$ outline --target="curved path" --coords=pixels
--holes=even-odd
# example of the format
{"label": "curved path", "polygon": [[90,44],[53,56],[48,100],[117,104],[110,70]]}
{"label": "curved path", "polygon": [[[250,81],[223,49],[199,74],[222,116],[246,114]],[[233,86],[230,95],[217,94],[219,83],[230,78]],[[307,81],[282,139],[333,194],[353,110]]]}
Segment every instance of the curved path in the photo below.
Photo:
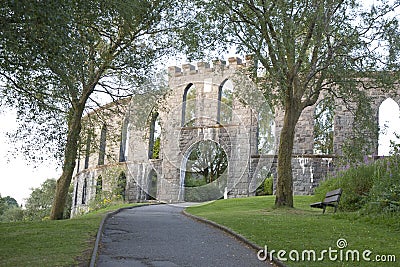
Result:
{"label": "curved path", "polygon": [[97,262],[97,266],[161,266],[165,267],[178,266],[267,266],[265,262],[260,262],[257,258],[256,252],[222,231],[202,223],[192,220],[181,213],[184,207],[171,205],[150,205],[121,211],[108,219],[104,225]]}

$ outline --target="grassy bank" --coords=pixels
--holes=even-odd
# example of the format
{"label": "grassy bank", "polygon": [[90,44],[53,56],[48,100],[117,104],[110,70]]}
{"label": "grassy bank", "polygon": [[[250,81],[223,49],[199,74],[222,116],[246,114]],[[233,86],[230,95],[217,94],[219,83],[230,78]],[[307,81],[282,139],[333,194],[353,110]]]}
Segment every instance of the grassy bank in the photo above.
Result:
{"label": "grassy bank", "polygon": [[[400,244],[399,240],[400,230],[400,217],[389,220],[369,220],[354,213],[341,213],[333,214],[328,211],[325,215],[318,209],[310,209],[309,204],[316,200],[309,196],[301,196],[295,197],[296,209],[274,209],[274,196],[238,199],[220,200],[203,206],[186,208],[189,213],[211,220],[227,227],[244,236],[248,239],[262,247],[267,246],[269,251],[274,250],[284,250],[288,253],[283,257],[289,260],[284,263],[290,266],[398,266],[400,259]],[[345,253],[350,250],[358,250],[360,254],[360,262],[351,262],[352,256],[347,257],[350,261],[346,261],[344,253],[343,261],[330,261],[327,253],[324,257],[324,262],[309,260],[301,261],[303,250],[316,250],[316,259],[320,258],[320,252],[330,248],[339,250],[336,243],[341,238],[347,240],[347,247],[341,250]],[[395,255],[397,262],[375,262],[375,255]],[[292,250],[297,250],[300,254],[300,261],[291,261],[288,254]],[[363,261],[361,253],[365,250],[372,250],[370,257],[371,262]],[[296,258],[296,254],[292,253],[292,258]]]}
{"label": "grassy bank", "polygon": [[77,266],[75,265],[87,266],[90,259],[97,231],[103,216],[107,212],[132,205],[123,204],[125,205],[114,206],[72,219],[59,221],[22,222],[12,223],[0,223],[0,266]]}

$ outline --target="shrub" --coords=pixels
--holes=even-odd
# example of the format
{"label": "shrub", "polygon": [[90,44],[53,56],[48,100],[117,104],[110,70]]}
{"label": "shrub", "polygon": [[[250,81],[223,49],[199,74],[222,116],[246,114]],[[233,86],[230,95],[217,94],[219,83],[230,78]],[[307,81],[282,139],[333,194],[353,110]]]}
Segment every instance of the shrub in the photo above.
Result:
{"label": "shrub", "polygon": [[123,196],[119,195],[115,195],[114,193],[107,191],[103,191],[100,193],[98,193],[94,199],[90,201],[89,206],[89,211],[94,211],[106,208],[111,206],[120,204],[124,203],[124,199]]}
{"label": "shrub", "polygon": [[[53,202],[55,194],[56,186],[56,179],[48,179],[42,183],[40,187],[36,188],[33,188],[31,193],[29,197],[26,202],[24,214],[24,219],[31,221],[40,221],[49,216]],[[70,216],[72,201],[72,197],[73,187],[70,185],[68,195],[64,209],[64,214],[63,218],[68,219]]]}
{"label": "shrub", "polygon": [[257,189],[256,191],[256,195],[259,196],[268,195],[272,195],[273,193],[273,176],[269,176],[271,177],[266,178]]}
{"label": "shrub", "polygon": [[393,156],[389,158],[376,163],[376,168],[374,184],[369,193],[368,198],[368,204],[364,208],[363,213],[371,213],[400,212],[400,160],[399,156]]}
{"label": "shrub", "polygon": [[360,165],[340,172],[335,176],[323,182],[315,191],[316,199],[321,200],[327,192],[338,188],[342,188],[343,192],[339,209],[346,211],[354,211],[359,210],[365,214],[389,213],[394,212],[400,212],[400,155],[395,155],[388,158],[378,160],[372,163]]}
{"label": "shrub", "polygon": [[335,176],[323,182],[320,186],[315,189],[315,194],[318,199],[318,201],[324,198],[325,194],[329,191],[334,190],[338,188],[342,188],[343,192],[341,198],[339,209],[347,211],[354,211],[359,209],[365,204],[367,200],[368,194],[372,187],[374,182],[374,173],[375,167],[373,163],[368,165],[363,165],[345,170],[340,172]]}
{"label": "shrub", "polygon": [[3,222],[14,222],[23,221],[24,219],[24,211],[22,208],[18,207],[12,207],[14,208],[7,209],[0,217],[0,221]]}
{"label": "shrub", "polygon": [[184,200],[190,202],[200,202],[214,200],[221,197],[223,193],[219,187],[215,184],[211,183],[206,185],[197,187],[185,187],[185,191]]}

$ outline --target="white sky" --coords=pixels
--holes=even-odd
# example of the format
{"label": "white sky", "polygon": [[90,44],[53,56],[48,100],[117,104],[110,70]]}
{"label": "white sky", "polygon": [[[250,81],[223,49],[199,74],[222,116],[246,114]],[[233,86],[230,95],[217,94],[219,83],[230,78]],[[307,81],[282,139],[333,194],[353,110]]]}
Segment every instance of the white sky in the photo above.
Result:
{"label": "white sky", "polygon": [[16,199],[19,204],[23,204],[25,203],[24,199],[29,197],[31,190],[29,189],[39,187],[47,178],[54,178],[58,179],[60,173],[55,166],[41,165],[36,168],[24,159],[22,155],[17,158],[12,158],[10,153],[7,153],[14,148],[12,142],[6,135],[6,132],[15,130],[17,128],[16,119],[16,114],[13,112],[7,111],[9,112],[0,113],[0,193],[2,197],[10,196]]}
{"label": "white sky", "polygon": [[390,145],[390,141],[394,141],[395,143],[399,143],[399,140],[396,138],[395,133],[400,134],[400,113],[399,106],[393,99],[389,98],[383,101],[379,109],[379,125],[381,132],[379,136],[379,140],[378,155],[385,156],[389,155],[391,150]]}

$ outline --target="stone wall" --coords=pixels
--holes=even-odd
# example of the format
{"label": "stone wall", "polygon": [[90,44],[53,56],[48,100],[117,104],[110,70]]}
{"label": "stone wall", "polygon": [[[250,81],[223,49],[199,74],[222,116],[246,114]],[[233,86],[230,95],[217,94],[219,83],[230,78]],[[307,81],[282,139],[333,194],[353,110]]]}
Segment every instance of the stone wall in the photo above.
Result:
{"label": "stone wall", "polygon": [[121,137],[124,124],[128,111],[128,106],[130,99],[123,99],[123,100],[113,103],[108,104],[88,114],[83,118],[81,136],[81,140],[78,153],[79,153],[75,171],[76,174],[83,170],[99,166],[100,151],[102,130],[105,129],[105,144],[104,163],[100,165],[104,165],[113,164],[122,161],[120,159],[121,141]]}
{"label": "stone wall", "polygon": [[[127,174],[127,168],[126,163],[117,163],[115,164],[109,164],[93,168],[89,168],[82,171],[75,175],[73,182],[73,186],[74,188],[72,198],[72,209],[71,216],[87,212],[96,203],[92,202],[95,200],[97,191],[96,189],[98,180],[101,179],[102,183],[102,201],[109,198],[113,197],[113,192],[116,187],[118,177],[122,173]],[[127,185],[126,189],[128,192],[129,188]]]}
{"label": "stone wall", "polygon": [[[160,94],[152,92],[134,96],[118,105],[110,104],[86,116],[87,123],[83,131],[79,162],[74,181],[76,199],[82,199],[83,183],[87,180],[87,199],[93,199],[95,180],[106,169],[117,165],[124,169],[127,177],[126,193],[128,202],[143,201],[152,197],[164,202],[176,202],[183,201],[182,195],[184,191],[184,171],[187,158],[194,144],[206,140],[214,141],[222,147],[228,158],[227,182],[224,190],[227,197],[244,197],[254,195],[258,186],[268,175],[273,175],[276,183],[277,153],[273,148],[268,154],[260,154],[258,148],[259,140],[259,109],[267,103],[260,92],[244,73],[247,65],[238,58],[229,58],[229,65],[222,61],[214,61],[212,65],[200,61],[196,66],[187,63],[181,67],[169,67],[169,90]],[[342,154],[344,144],[352,137],[354,117],[350,107],[342,100],[335,100],[334,133],[334,142],[333,155],[314,155],[314,121],[315,105],[303,110],[296,128],[292,162],[294,185],[294,193],[300,195],[312,194],[315,187],[331,173],[335,171],[335,156]],[[384,99],[391,97],[399,104],[399,97],[379,89],[374,89],[367,92],[371,98],[371,107],[375,115],[371,120],[377,125],[378,109]],[[152,135],[150,129],[152,119],[157,113],[161,128],[161,141],[159,159],[151,159]],[[278,147],[279,137],[283,122],[283,111],[276,107],[272,131],[275,138],[272,147]],[[107,156],[103,166],[98,166],[99,149],[101,128],[107,125],[106,152]],[[233,96],[230,112],[226,113],[221,112],[223,104],[221,93],[228,85],[232,86]],[[377,154],[377,141],[376,132],[366,135],[373,148],[368,154]],[[89,157],[85,154],[87,135],[92,133]],[[190,105],[196,107],[192,111],[193,120],[187,125],[186,117]],[[73,209],[75,213],[87,205],[76,200]],[[196,88],[191,100],[183,101],[191,88]],[[88,157],[88,168],[83,168]],[[150,190],[154,196],[149,195]]]}

